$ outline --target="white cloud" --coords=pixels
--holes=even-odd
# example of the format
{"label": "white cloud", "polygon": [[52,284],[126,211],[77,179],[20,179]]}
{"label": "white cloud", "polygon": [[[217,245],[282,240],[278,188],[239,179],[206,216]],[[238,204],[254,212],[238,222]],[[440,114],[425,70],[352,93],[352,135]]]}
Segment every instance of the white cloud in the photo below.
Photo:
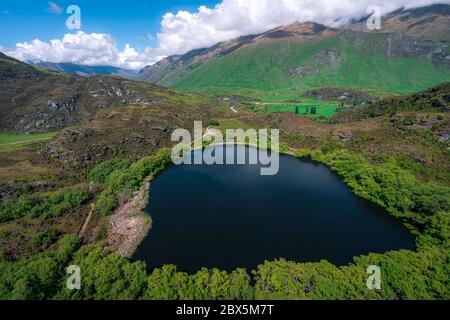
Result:
{"label": "white cloud", "polygon": [[211,46],[218,42],[244,35],[263,32],[281,25],[285,25],[296,22],[314,21],[328,25],[333,25],[337,18],[342,24],[352,18],[360,18],[367,15],[366,11],[369,6],[376,5],[381,7],[383,13],[388,13],[402,7],[413,8],[438,3],[450,3],[450,0],[321,0],[224,0],[214,8],[200,7],[197,12],[180,11],[176,14],[168,13],[164,15],[161,25],[161,31],[158,35],[160,46],[164,51],[172,54],[176,53],[180,54],[192,49]]}
{"label": "white cloud", "polygon": [[64,11],[64,9],[57,5],[55,2],[49,1],[48,4],[49,5],[47,10],[49,13],[60,14]]}
{"label": "white cloud", "polygon": [[139,52],[127,44],[124,50],[120,51],[117,47],[116,41],[111,35],[96,33],[87,34],[82,31],[78,31],[77,33],[64,35],[63,39],[57,39],[46,42],[36,39],[31,42],[17,43],[14,49],[10,50],[0,46],[0,51],[6,54],[22,61],[30,61],[67,62],[78,63],[88,65],[109,65],[132,69],[138,69],[153,63],[162,58],[162,54],[158,54],[159,49],[155,49],[149,48],[142,52]]}
{"label": "white cloud", "polygon": [[366,9],[373,4],[381,7],[383,13],[388,13],[402,7],[413,8],[438,3],[450,4],[450,0],[224,0],[212,9],[201,5],[196,12],[180,11],[176,13],[167,13],[162,17],[161,30],[156,37],[160,45],[156,48],[148,47],[142,51],[138,51],[127,44],[123,50],[118,50],[116,42],[111,35],[94,33],[88,34],[81,31],[74,34],[67,34],[61,39],[57,39],[46,42],[37,39],[30,42],[18,43],[12,51],[1,47],[1,51],[23,61],[32,60],[38,60],[54,62],[72,62],[90,65],[110,65],[134,69],[138,69],[155,62],[166,56],[174,54],[182,54],[194,49],[211,46],[219,42],[245,35],[259,33],[278,26],[298,22],[313,21],[333,26],[338,18],[341,24],[352,18],[360,18],[367,15]]}

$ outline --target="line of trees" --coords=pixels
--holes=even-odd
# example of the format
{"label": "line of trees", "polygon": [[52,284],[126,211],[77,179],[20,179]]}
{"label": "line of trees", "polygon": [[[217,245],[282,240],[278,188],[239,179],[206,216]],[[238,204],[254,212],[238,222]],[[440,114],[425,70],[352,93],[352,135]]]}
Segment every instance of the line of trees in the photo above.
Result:
{"label": "line of trees", "polygon": [[[304,114],[307,115],[307,114],[316,115],[317,113],[317,107],[313,106],[312,108],[311,106],[311,111],[308,106]],[[299,106],[296,106],[295,109],[295,114],[299,115],[300,113],[300,111]]]}
{"label": "line of trees", "polygon": [[[50,299],[77,300],[81,299],[98,300],[134,300],[138,299],[159,300],[224,300],[283,299],[450,299],[450,281],[448,277],[448,266],[449,252],[436,246],[421,247],[417,252],[403,250],[384,254],[376,254],[355,258],[355,262],[347,266],[337,267],[325,261],[314,263],[302,263],[290,262],[282,259],[265,263],[250,273],[241,268],[229,273],[215,269],[203,269],[194,274],[179,272],[175,266],[168,265],[147,274],[145,262],[132,262],[113,253],[105,254],[100,247],[80,246],[80,240],[74,236],[67,236],[60,241],[59,246],[56,250],[35,255],[14,262],[0,256],[0,299]],[[371,265],[381,266],[382,282],[381,290],[369,290],[366,285],[368,275],[365,270]],[[68,276],[65,269],[70,265],[78,265],[81,271],[81,290],[69,290],[66,286]]]}

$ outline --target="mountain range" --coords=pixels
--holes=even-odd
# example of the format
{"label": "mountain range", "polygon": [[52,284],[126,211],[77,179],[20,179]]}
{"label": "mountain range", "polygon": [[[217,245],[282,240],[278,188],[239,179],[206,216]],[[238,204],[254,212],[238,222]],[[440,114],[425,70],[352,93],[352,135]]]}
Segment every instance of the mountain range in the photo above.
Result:
{"label": "mountain range", "polygon": [[450,5],[438,4],[414,9],[400,9],[383,16],[381,30],[368,30],[365,18],[353,21],[339,28],[329,27],[312,22],[298,23],[279,27],[257,35],[250,35],[218,43],[212,47],[196,49],[182,55],[173,55],[139,71],[128,70],[110,66],[89,66],[71,63],[29,62],[35,67],[87,77],[95,75],[116,75],[124,78],[148,82],[191,92],[198,92],[215,95],[238,94],[257,98],[267,95],[279,95],[296,96],[312,89],[325,88],[350,88],[362,90],[373,96],[410,93],[420,91],[443,82],[450,81],[450,50],[448,46],[450,39]]}
{"label": "mountain range", "polygon": [[[382,19],[382,29],[377,32],[397,32],[414,37],[426,40],[439,41],[450,41],[450,18],[450,6],[443,4],[434,5],[406,10],[404,9],[400,9],[386,15]],[[360,31],[368,31],[366,22],[366,18],[359,21],[354,21],[346,26],[347,27],[353,30]]]}
{"label": "mountain range", "polygon": [[72,63],[63,63],[41,62],[30,62],[28,63],[36,67],[54,71],[75,74],[82,76],[105,75],[114,75],[121,76],[125,78],[133,78],[137,72],[132,70],[125,69],[111,66],[89,66],[80,64]]}
{"label": "mountain range", "polygon": [[434,5],[422,8],[408,10],[400,9],[382,18],[382,30],[367,33],[365,20],[356,21],[342,28],[332,28],[312,22],[294,24],[277,28],[258,35],[251,35],[219,43],[209,48],[193,50],[183,55],[170,56],[151,66],[146,67],[137,74],[135,79],[159,84],[187,91],[195,91],[210,94],[219,94],[230,93],[257,96],[271,94],[280,95],[299,94],[309,89],[329,87],[348,87],[366,90],[374,95],[381,95],[416,92],[446,81],[450,81],[450,49],[448,45],[450,18],[450,5]]}

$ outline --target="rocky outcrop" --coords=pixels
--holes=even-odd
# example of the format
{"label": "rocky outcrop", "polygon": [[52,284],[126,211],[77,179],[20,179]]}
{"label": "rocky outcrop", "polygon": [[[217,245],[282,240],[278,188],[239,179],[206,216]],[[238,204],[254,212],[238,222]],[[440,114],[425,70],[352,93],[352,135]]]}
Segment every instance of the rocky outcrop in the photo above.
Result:
{"label": "rocky outcrop", "polygon": [[5,184],[0,186],[0,202],[7,199],[15,199],[19,196],[25,192],[42,192],[50,189],[55,186],[49,181],[45,180],[41,181],[23,182],[15,180],[14,181],[10,181]]}
{"label": "rocky outcrop", "polygon": [[286,75],[295,78],[302,79],[308,76],[319,73],[323,67],[327,66],[333,70],[338,70],[341,65],[345,62],[345,59],[340,55],[339,51],[334,49],[320,51],[314,55],[304,64],[295,68],[292,68],[285,71]]}
{"label": "rocky outcrop", "polygon": [[340,38],[345,41],[352,43],[356,50],[361,50],[359,49],[369,50],[390,59],[397,58],[406,58],[426,60],[435,65],[446,69],[450,69],[450,59],[449,42],[437,42],[419,39],[400,33],[394,33],[382,35],[373,38],[372,41],[368,41],[368,33],[349,30],[345,30],[340,33]]}
{"label": "rocky outcrop", "polygon": [[47,132],[60,129],[90,119],[100,110],[119,107],[134,106],[143,106],[148,107],[162,105],[165,101],[164,96],[170,96],[171,92],[166,89],[146,83],[129,80],[113,76],[94,76],[87,78],[79,76],[40,70],[0,53],[0,130],[17,132],[26,134]]}
{"label": "rocky outcrop", "polygon": [[62,163],[74,168],[89,168],[96,164],[112,157],[118,157],[132,159],[138,159],[148,155],[163,147],[171,145],[171,134],[175,129],[182,128],[191,130],[195,121],[201,120],[205,123],[211,118],[210,114],[214,109],[207,105],[200,103],[192,105],[177,101],[169,104],[162,100],[161,104],[146,106],[117,107],[112,109],[99,110],[87,122],[61,131],[59,135],[47,143],[40,152],[43,156],[53,162]]}
{"label": "rocky outcrop", "polygon": [[450,5],[446,4],[436,4],[433,5],[409,9],[401,8],[382,17],[382,28],[379,30],[368,30],[367,25],[367,19],[362,19],[358,21],[354,21],[345,27],[359,31],[387,33],[400,33],[419,39],[435,41],[450,41],[450,33],[447,31],[450,30]]}
{"label": "rocky outcrop", "polygon": [[373,97],[368,94],[368,93],[361,90],[337,88],[324,88],[320,89],[310,90],[304,93],[306,97],[309,97],[320,100],[335,101],[339,101],[346,105],[363,105],[372,104],[379,100],[379,98]]}
{"label": "rocky outcrop", "polygon": [[121,204],[114,214],[110,217],[109,222],[110,230],[105,244],[104,251],[107,252],[113,251],[118,254],[130,259],[140,244],[147,235],[151,227],[152,222],[150,217],[142,211],[147,207],[148,201],[148,196],[150,185],[148,180],[138,192],[131,194],[129,200]]}

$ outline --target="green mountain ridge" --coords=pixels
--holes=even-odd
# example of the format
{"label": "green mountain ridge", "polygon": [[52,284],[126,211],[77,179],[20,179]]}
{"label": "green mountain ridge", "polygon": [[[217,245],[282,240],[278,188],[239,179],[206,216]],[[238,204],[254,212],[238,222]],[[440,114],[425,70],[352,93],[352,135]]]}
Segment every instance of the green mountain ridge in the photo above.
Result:
{"label": "green mountain ridge", "polygon": [[[450,71],[445,61],[430,61],[423,57],[412,57],[402,52],[402,48],[395,52],[381,52],[393,36],[381,35],[368,35],[359,33],[347,32],[338,36],[301,43],[287,39],[282,39],[245,47],[225,56],[208,62],[193,70],[179,81],[172,83],[163,80],[161,84],[187,91],[198,91],[207,93],[234,92],[245,94],[272,91],[285,91],[302,92],[309,89],[324,87],[346,87],[371,90],[375,93],[407,93],[421,90],[450,80]],[[430,48],[448,53],[448,45]]]}
{"label": "green mountain ridge", "polygon": [[[298,96],[311,89],[324,88],[351,88],[364,90],[375,96],[380,96],[418,92],[430,87],[450,81],[450,50],[447,41],[432,41],[413,32],[408,33],[408,27],[417,23],[417,19],[426,19],[431,13],[435,18],[422,22],[423,27],[431,24],[434,31],[436,19],[440,23],[449,20],[447,5],[429,7],[419,12],[402,10],[391,14],[385,18],[389,27],[380,31],[392,33],[358,31],[357,23],[354,23],[353,28],[337,29],[311,22],[300,24],[298,23],[274,29],[259,35],[252,35],[220,43],[210,48],[194,50],[182,56],[172,56],[140,71],[136,77],[140,80],[147,81],[190,92],[199,92],[212,95],[235,94],[253,97],[270,96]],[[402,21],[401,26],[392,21]]]}

